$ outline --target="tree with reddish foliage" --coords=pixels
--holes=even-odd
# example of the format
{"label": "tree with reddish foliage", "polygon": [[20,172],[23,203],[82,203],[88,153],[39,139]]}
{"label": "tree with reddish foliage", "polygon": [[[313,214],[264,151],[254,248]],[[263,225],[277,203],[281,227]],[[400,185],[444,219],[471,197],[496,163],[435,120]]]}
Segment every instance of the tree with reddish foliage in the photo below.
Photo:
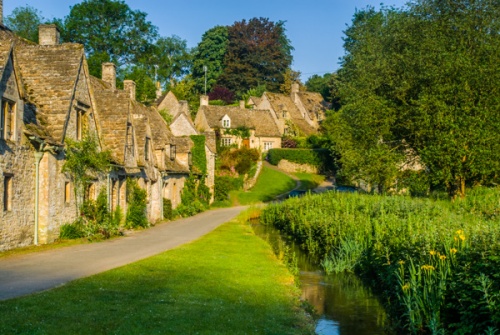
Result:
{"label": "tree with reddish foliage", "polygon": [[217,100],[222,101],[226,104],[230,104],[234,102],[235,98],[235,97],[234,93],[225,87],[221,86],[215,86],[212,91],[208,94],[210,102],[211,101]]}
{"label": "tree with reddish foliage", "polygon": [[292,60],[291,52],[293,48],[285,34],[284,21],[275,23],[265,18],[254,18],[248,21],[236,22],[228,28],[228,43],[224,61],[224,71],[218,81],[219,85],[227,87],[235,92],[239,96],[251,88],[264,84],[271,91],[278,91],[284,80],[284,74],[291,64]]}

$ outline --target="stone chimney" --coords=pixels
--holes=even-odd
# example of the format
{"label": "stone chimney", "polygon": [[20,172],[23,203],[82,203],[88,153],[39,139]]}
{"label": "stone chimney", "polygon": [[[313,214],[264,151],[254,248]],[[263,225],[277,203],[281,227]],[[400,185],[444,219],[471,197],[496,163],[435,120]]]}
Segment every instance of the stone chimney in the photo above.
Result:
{"label": "stone chimney", "polygon": [[58,45],[60,42],[60,32],[58,28],[55,24],[41,24],[43,25],[39,25],[39,45],[47,46]]}
{"label": "stone chimney", "polygon": [[160,82],[157,81],[156,84],[156,98],[159,99],[162,95],[162,90]]}
{"label": "stone chimney", "polygon": [[0,0],[0,25],[3,25],[3,0]]}
{"label": "stone chimney", "polygon": [[189,115],[189,109],[188,102],[186,100],[183,100],[179,101],[179,112],[184,114]]}
{"label": "stone chimney", "polygon": [[245,109],[246,107],[245,101],[244,100],[240,100],[239,103],[241,109]]}
{"label": "stone chimney", "polygon": [[112,89],[115,90],[116,88],[116,67],[114,63],[107,62],[102,64],[102,80],[107,83],[111,85]]}
{"label": "stone chimney", "polygon": [[292,94],[296,93],[300,93],[299,92],[300,85],[297,83],[292,83],[291,88],[291,92]]}
{"label": "stone chimney", "polygon": [[200,98],[200,106],[208,106],[209,104],[209,97],[206,95],[201,95]]}
{"label": "stone chimney", "polygon": [[132,80],[124,80],[124,90],[129,93],[130,97],[131,100],[135,101],[136,99],[136,83]]}

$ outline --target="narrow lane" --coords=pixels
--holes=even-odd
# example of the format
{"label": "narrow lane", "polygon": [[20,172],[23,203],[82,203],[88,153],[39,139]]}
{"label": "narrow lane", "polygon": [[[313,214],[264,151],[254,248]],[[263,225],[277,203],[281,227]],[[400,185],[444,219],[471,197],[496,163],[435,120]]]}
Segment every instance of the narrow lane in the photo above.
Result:
{"label": "narrow lane", "polygon": [[197,239],[213,230],[221,224],[229,221],[238,215],[245,207],[241,206],[207,211],[192,217],[159,224],[146,230],[133,232],[130,236],[97,243],[81,245],[24,255],[8,257],[0,259],[0,301],[29,294],[53,288],[64,284],[72,280],[85,277],[138,261],[147,258]]}

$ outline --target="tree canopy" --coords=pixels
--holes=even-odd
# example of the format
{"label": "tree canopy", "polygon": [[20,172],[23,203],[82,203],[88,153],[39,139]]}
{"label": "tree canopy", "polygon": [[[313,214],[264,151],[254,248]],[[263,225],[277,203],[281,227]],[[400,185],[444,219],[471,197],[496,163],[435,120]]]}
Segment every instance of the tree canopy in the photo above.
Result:
{"label": "tree canopy", "polygon": [[18,35],[26,39],[34,42],[38,42],[38,26],[45,20],[40,11],[28,5],[24,7],[18,7],[14,9],[10,15],[5,18],[5,23],[7,27],[8,27]]}
{"label": "tree canopy", "polygon": [[[125,65],[129,65],[146,59],[146,55],[152,53],[153,45],[158,36],[156,27],[146,20],[147,14],[138,10],[134,11],[122,0],[86,0],[71,7],[69,15],[65,17],[63,34],[64,40],[84,44],[89,60],[90,65],[93,65],[92,57],[101,60],[113,61],[119,68]],[[101,69],[90,66],[91,74],[98,74]]]}
{"label": "tree canopy", "polygon": [[228,88],[239,95],[254,87],[265,84],[270,91],[279,91],[280,86],[283,82],[286,70],[290,68],[292,60],[291,52],[293,48],[285,34],[284,21],[275,23],[265,18],[253,18],[248,21],[244,20],[235,23],[228,28],[228,43],[224,61],[223,72],[216,83]]}
{"label": "tree canopy", "polygon": [[443,185],[451,195],[465,195],[465,186],[480,183],[485,184],[497,181],[500,161],[500,95],[498,83],[500,79],[500,3],[492,0],[442,2],[438,0],[421,0],[409,4],[405,9],[383,8],[378,12],[371,8],[356,12],[352,24],[345,32],[344,45],[346,52],[339,75],[340,79],[339,92],[342,105],[340,112],[331,115],[326,125],[342,155],[343,168],[353,176],[388,187],[395,182],[398,172],[398,167],[412,159],[418,159],[423,165],[427,175],[434,185]]}

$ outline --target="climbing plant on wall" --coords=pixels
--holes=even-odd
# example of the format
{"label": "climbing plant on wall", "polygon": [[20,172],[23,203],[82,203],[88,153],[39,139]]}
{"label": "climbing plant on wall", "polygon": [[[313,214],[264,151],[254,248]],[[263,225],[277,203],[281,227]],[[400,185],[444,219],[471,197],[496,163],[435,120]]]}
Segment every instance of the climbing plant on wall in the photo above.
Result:
{"label": "climbing plant on wall", "polygon": [[205,176],[207,172],[207,162],[205,150],[205,135],[191,135],[190,138],[195,143],[191,151],[192,157],[192,169],[193,173],[199,173]]}

